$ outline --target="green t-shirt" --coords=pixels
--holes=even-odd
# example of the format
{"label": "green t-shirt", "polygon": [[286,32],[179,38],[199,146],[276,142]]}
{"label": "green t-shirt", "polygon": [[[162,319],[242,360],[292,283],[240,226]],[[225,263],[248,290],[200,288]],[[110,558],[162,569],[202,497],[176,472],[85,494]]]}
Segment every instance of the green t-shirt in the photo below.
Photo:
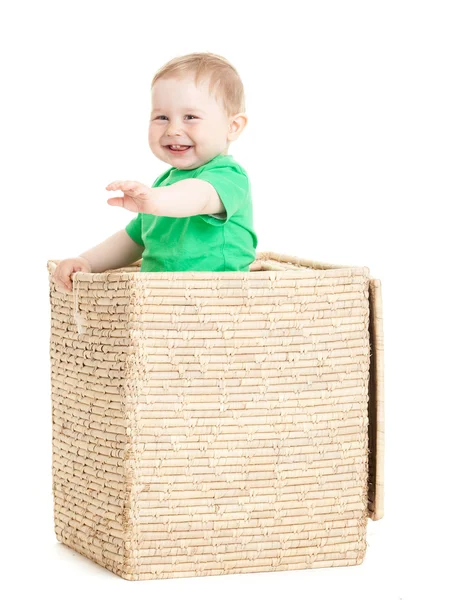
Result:
{"label": "green t-shirt", "polygon": [[153,184],[152,188],[170,185],[187,178],[198,178],[209,182],[214,186],[226,210],[226,216],[221,217],[205,214],[182,217],[169,217],[140,213],[128,223],[125,229],[131,238],[145,248],[142,255],[141,271],[250,271],[250,265],[255,259],[258,239],[253,229],[252,203],[250,182],[245,169],[238,164],[231,155],[218,155],[207,163],[193,170],[182,170],[172,167],[157,178]]}

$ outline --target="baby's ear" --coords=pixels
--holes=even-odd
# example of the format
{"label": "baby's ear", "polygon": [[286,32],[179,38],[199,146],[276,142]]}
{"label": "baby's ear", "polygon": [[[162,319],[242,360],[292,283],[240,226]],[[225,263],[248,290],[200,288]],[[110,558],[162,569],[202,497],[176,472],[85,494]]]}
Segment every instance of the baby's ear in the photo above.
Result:
{"label": "baby's ear", "polygon": [[232,141],[236,140],[241,134],[245,128],[248,122],[248,118],[246,113],[239,113],[233,117],[231,121],[230,128],[229,139]]}

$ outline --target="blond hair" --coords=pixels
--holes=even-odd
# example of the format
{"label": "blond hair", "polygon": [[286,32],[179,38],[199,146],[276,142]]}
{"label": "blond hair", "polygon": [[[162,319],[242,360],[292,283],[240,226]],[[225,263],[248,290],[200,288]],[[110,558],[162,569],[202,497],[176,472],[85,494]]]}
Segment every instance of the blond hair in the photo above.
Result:
{"label": "blond hair", "polygon": [[153,77],[151,89],[160,78],[183,77],[190,73],[195,75],[194,82],[197,87],[201,81],[209,78],[209,92],[222,101],[227,116],[231,116],[245,111],[245,98],[243,85],[239,75],[235,68],[223,56],[207,52],[202,53],[193,53],[173,58],[160,68]]}

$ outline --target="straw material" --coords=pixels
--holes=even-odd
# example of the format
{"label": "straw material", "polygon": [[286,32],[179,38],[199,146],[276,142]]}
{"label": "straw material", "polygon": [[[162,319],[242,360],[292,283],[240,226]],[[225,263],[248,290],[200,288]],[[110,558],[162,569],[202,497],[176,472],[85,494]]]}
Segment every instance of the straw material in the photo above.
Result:
{"label": "straw material", "polygon": [[[58,540],[127,580],[137,580],[358,565],[365,559],[367,518],[381,517],[383,488],[382,466],[383,436],[382,344],[380,287],[372,287],[368,268],[324,264],[271,252],[259,252],[249,272],[139,272],[141,260],[123,269],[97,273],[74,273],[72,294],[58,291],[51,277],[58,261],[48,261],[51,314],[50,348],[53,434],[52,461],[55,532]],[[375,296],[379,307],[376,317],[377,371],[371,349],[370,317]],[[370,447],[369,435],[372,430],[378,443]]]}
{"label": "straw material", "polygon": [[385,433],[384,420],[384,351],[381,282],[372,278],[369,283],[370,299],[370,328],[371,362],[369,388],[369,449],[370,455],[368,479],[369,515],[372,520],[378,520],[383,517],[384,511],[383,499],[384,481],[384,437]]}

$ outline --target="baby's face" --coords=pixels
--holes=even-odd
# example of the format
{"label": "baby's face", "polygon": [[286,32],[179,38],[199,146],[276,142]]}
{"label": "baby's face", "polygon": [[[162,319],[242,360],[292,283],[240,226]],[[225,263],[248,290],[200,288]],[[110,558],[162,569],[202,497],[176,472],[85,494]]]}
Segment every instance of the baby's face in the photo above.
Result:
{"label": "baby's face", "polygon": [[[202,82],[197,88],[194,83],[194,75],[189,75],[181,79],[159,79],[154,85],[152,91],[152,109],[149,127],[149,145],[154,155],[162,161],[182,170],[188,170],[197,168],[220,154],[227,154],[229,143],[238,137],[246,124],[246,118],[244,112],[229,118],[226,114],[222,104],[209,94],[208,82]],[[190,146],[188,150],[180,153],[171,151],[167,146],[176,144]]]}

